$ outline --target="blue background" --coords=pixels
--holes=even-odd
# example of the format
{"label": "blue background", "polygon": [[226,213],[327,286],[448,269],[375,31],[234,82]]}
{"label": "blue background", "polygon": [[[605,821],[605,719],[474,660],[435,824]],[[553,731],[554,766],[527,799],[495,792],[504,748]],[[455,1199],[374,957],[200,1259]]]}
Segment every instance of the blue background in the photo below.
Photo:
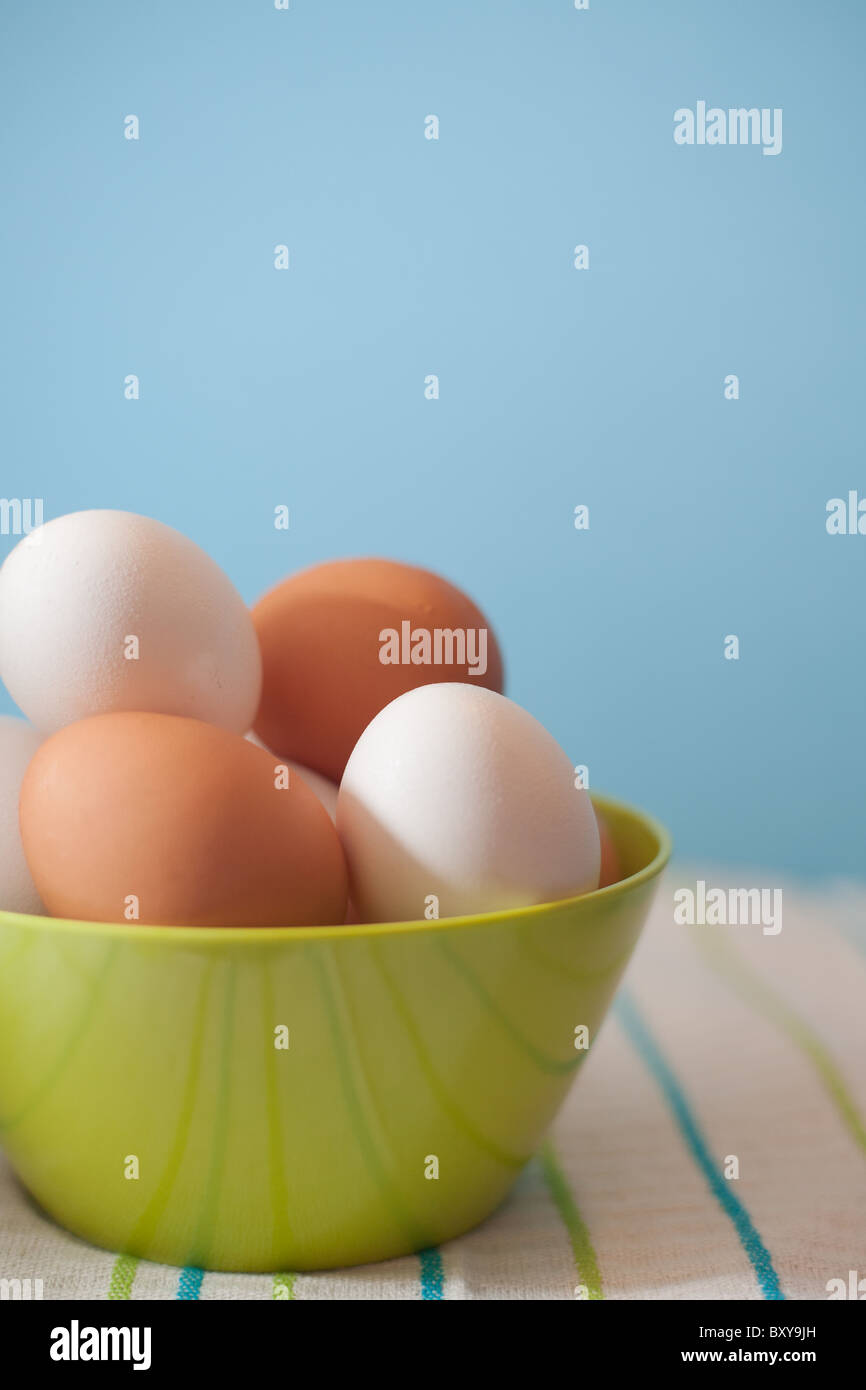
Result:
{"label": "blue background", "polygon": [[[866,7],[858,3],[654,3],[486,0],[296,0],[282,13],[268,0],[55,4],[2,10],[4,198],[0,259],[8,312],[2,332],[2,495],[45,498],[45,517],[93,505],[143,511],[175,525],[211,551],[250,601],[289,570],[333,555],[386,554],[439,569],[481,601],[505,645],[510,693],[545,722],[601,789],[643,803],[670,824],[682,855],[826,874],[864,874],[864,537],[827,535],[826,500],[866,486],[863,445],[863,247],[862,72]],[[783,107],[783,145],[775,159],[752,147],[677,147],[672,112],[701,100],[722,106]],[[290,506],[291,531],[273,530],[273,507]],[[589,272],[572,268],[575,244],[590,246]],[[723,659],[725,634],[740,636],[741,660]],[[590,506],[591,530],[574,531],[573,508]],[[741,399],[723,399],[725,374],[739,374]],[[290,246],[291,270],[274,270],[276,244]],[[140,376],[141,400],[124,399],[126,374]],[[124,139],[124,116],[140,117],[141,140]],[[424,399],[426,374],[439,374],[441,399]],[[441,119],[439,142],[424,139],[424,116]]]}

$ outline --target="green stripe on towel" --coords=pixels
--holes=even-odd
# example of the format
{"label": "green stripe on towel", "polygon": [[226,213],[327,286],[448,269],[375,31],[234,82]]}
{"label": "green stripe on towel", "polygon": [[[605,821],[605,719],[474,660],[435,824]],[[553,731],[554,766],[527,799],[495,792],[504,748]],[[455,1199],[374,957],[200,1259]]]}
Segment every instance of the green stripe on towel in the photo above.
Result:
{"label": "green stripe on towel", "polygon": [[812,1029],[742,958],[731,945],[715,935],[712,939],[704,932],[694,937],[699,952],[715,971],[723,977],[736,994],[789,1039],[810,1061],[823,1087],[857,1146],[866,1154],[866,1127],[838,1066],[828,1049]]}
{"label": "green stripe on towel", "polygon": [[120,1255],[116,1259],[112,1270],[107,1298],[111,1300],[127,1300],[131,1298],[132,1290],[139,1263],[138,1258],[130,1255]]}
{"label": "green stripe on towel", "polygon": [[540,1159],[545,1180],[554,1203],[568,1233],[577,1273],[585,1290],[587,1300],[602,1300],[604,1296],[598,1262],[588,1229],[581,1216],[566,1178],[558,1162],[551,1141],[546,1141],[540,1152]]}

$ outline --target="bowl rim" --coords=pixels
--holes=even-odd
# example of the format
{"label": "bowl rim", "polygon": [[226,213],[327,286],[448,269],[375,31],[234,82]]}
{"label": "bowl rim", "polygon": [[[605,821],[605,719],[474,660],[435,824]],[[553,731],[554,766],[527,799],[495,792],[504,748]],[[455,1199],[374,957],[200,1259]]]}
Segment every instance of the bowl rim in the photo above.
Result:
{"label": "bowl rim", "polygon": [[596,903],[613,901],[659,875],[669,860],[673,848],[671,835],[663,824],[641,808],[592,792],[591,801],[603,813],[614,812],[637,822],[657,840],[657,850],[650,862],[633,874],[610,885],[574,897],[526,906],[461,916],[393,922],[286,927],[225,927],[178,925],[150,925],[138,922],[93,922],[0,910],[0,927],[9,926],[74,935],[121,939],[131,944],[169,942],[179,946],[186,945],[224,947],[231,944],[246,945],[266,943],[280,945],[426,933],[500,925],[519,920],[536,922],[565,908],[583,912]]}

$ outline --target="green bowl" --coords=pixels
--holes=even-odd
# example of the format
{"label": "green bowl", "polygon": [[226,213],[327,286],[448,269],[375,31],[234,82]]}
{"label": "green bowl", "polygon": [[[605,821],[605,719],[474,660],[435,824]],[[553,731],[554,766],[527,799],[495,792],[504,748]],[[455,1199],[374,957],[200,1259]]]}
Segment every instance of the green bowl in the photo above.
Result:
{"label": "green bowl", "polygon": [[100,924],[0,913],[0,1140],[21,1181],[52,1218],[94,1244],[152,1260],[213,1270],[260,1271],[325,1269],[403,1255],[461,1235],[500,1204],[557,1112],[586,1053],[575,1030],[585,1024],[592,1044],[643,924],[671,843],[663,827],[632,808],[594,797],[607,819],[627,878],[583,897],[525,909],[438,921],[298,929],[226,929]]}

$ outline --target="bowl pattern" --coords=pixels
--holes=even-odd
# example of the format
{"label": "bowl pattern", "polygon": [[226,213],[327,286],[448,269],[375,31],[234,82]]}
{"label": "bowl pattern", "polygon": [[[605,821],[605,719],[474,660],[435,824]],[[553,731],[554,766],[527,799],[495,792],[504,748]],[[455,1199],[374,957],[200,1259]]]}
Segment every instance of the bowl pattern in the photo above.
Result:
{"label": "bowl pattern", "polygon": [[88,924],[0,913],[0,1140],[22,1182],[51,1217],[97,1245],[158,1261],[216,1270],[264,1271],[324,1268],[388,1258],[437,1244],[476,1225],[500,1203],[549,1126],[584,1058],[575,1030],[586,1025],[592,1043],[644,922],[670,844],[664,829],[637,811],[599,798],[629,878],[584,897],[524,910],[431,922],[303,929],[207,929]]}

